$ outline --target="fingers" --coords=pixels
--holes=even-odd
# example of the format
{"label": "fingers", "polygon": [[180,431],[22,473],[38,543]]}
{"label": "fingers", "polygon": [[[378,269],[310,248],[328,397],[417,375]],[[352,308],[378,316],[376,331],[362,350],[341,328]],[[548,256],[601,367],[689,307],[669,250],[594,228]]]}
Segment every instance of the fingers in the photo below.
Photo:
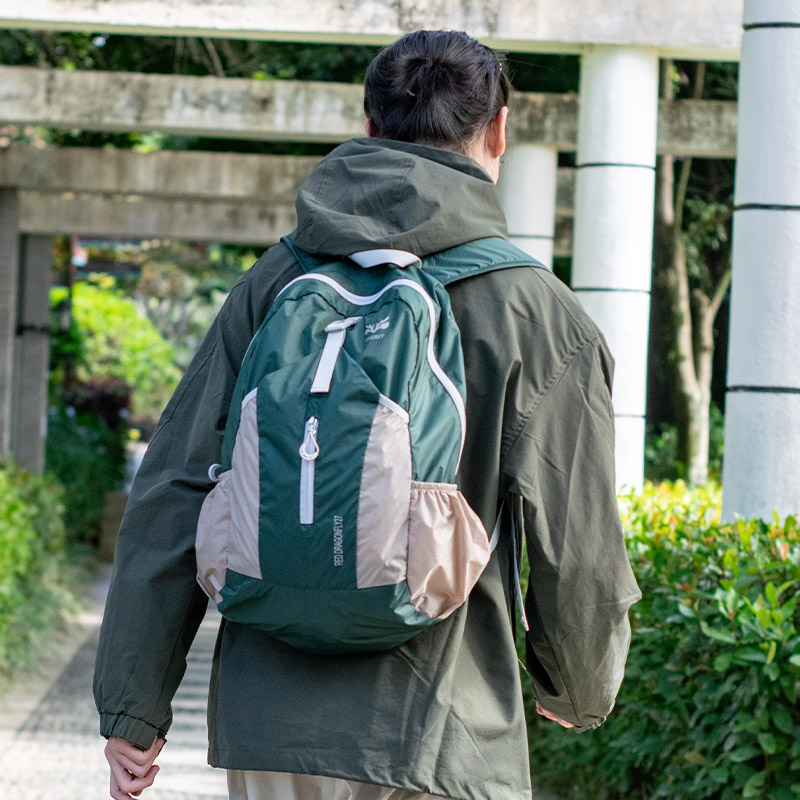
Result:
{"label": "fingers", "polygon": [[111,737],[106,745],[105,755],[111,769],[110,794],[114,800],[130,800],[131,796],[137,796],[146,788],[152,785],[159,770],[153,763],[165,743],[163,739],[156,739],[147,751],[143,751],[126,741],[116,737]]}
{"label": "fingers", "polygon": [[113,766],[111,767],[110,790],[110,796],[115,800],[131,800],[132,797],[136,797],[146,788],[152,785],[159,770],[158,766],[154,765],[144,777],[140,778],[136,778],[125,771]]}
{"label": "fingers", "polygon": [[105,755],[110,764],[114,761],[136,776],[141,777],[148,773],[164,744],[164,739],[157,738],[148,750],[144,751],[124,740],[116,737],[111,737],[106,744]]}

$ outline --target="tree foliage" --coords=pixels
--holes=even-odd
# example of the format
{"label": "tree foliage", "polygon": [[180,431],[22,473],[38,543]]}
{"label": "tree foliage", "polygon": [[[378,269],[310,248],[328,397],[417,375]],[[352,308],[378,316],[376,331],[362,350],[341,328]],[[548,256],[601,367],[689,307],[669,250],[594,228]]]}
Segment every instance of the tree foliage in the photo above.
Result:
{"label": "tree foliage", "polygon": [[[700,161],[687,156],[677,161],[667,154],[658,157],[656,176],[656,212],[653,263],[653,311],[651,320],[650,397],[657,402],[666,395],[670,396],[668,416],[677,421],[677,467],[694,484],[703,484],[708,475],[711,398],[721,406],[725,396],[714,396],[715,369],[713,359],[717,337],[716,326],[726,301],[730,278],[730,234],[733,182],[732,164],[724,161]],[[689,66],[666,61],[662,64],[661,93],[664,101],[669,102],[684,93],[697,100],[706,97],[709,85],[718,93],[728,91],[730,74],[727,68],[701,63]]]}
{"label": "tree foliage", "polygon": [[[180,378],[180,371],[175,364],[173,350],[149,320],[138,311],[136,304],[114,288],[114,279],[107,276],[98,276],[94,283],[80,281],[73,287],[72,302],[73,315],[82,339],[84,354],[77,366],[77,378],[82,384],[107,379],[118,379],[132,388],[133,413],[157,419]],[[67,289],[53,289],[53,300],[57,303]]]}

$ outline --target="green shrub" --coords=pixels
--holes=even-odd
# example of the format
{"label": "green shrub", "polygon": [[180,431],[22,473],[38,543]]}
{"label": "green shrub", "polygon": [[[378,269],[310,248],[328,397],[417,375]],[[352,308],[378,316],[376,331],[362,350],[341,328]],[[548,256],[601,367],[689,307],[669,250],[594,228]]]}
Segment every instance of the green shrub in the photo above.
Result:
{"label": "green shrub", "polygon": [[800,795],[800,539],[795,517],[767,524],[758,520],[719,523],[719,490],[715,486],[688,491],[680,481],[674,485],[647,486],[642,494],[620,498],[621,509],[631,560],[644,596],[631,612],[634,633],[625,679],[613,713],[601,728],[577,736],[531,716],[532,771],[541,784],[557,787],[560,797],[587,800],[666,798],[673,800],[759,798],[798,800]]}
{"label": "green shrub", "polygon": [[[645,442],[645,474],[647,479],[655,482],[675,480],[686,476],[686,465],[678,459],[678,429],[674,423],[647,424]],[[709,410],[710,418],[708,475],[713,480],[720,480],[722,472],[722,461],[724,445],[724,413],[712,402]]]}
{"label": "green shrub", "polygon": [[69,543],[95,544],[102,522],[106,492],[119,489],[124,481],[126,459],[127,427],[123,426],[113,429],[99,416],[75,413],[74,407],[52,407],[48,415],[48,433],[46,445],[46,471],[56,477],[65,489],[64,522]]}
{"label": "green shrub", "polygon": [[[74,343],[75,334],[71,331],[62,347],[66,355],[77,360],[76,369],[78,383],[90,384],[113,378],[126,383],[133,391],[132,404],[134,413],[149,419],[157,419],[180,378],[180,371],[175,364],[173,348],[161,335],[150,321],[140,313],[133,301],[125,297],[115,289],[113,278],[102,276],[96,278],[94,283],[81,281],[74,285],[72,296],[72,312],[81,340],[79,344]],[[66,298],[66,288],[54,288],[51,293],[51,304],[56,307]]]}
{"label": "green shrub", "polygon": [[64,561],[63,490],[51,477],[29,474],[10,463],[0,466],[0,674],[8,675],[13,668],[25,665],[36,640],[62,623],[69,598],[64,582]]}

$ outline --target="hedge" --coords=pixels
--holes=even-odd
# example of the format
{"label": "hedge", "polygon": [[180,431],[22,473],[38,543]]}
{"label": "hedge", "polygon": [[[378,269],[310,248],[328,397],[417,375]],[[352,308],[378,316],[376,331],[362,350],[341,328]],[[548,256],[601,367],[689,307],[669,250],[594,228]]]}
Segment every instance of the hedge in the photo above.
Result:
{"label": "hedge", "polygon": [[11,463],[0,464],[0,675],[6,676],[15,668],[27,665],[35,643],[46,633],[61,625],[70,599],[65,584],[64,530],[63,519],[63,490],[52,477],[29,474]]}
{"label": "hedge", "polygon": [[530,747],[534,783],[555,789],[561,800],[641,800],[652,798],[683,800],[751,798],[800,799],[800,542],[797,519],[741,520],[726,525],[719,522],[720,493],[717,487],[690,491],[679,481],[675,485],[646,486],[643,494],[623,497],[620,502],[629,555],[645,598],[630,612],[634,631],[626,672],[615,710],[601,728],[577,735],[530,714]]}
{"label": "hedge", "polygon": [[48,435],[46,445],[46,472],[54,476],[65,489],[64,516],[68,544],[83,543],[96,545],[103,519],[106,492],[119,489],[125,482],[127,427],[123,425],[113,429],[99,416],[74,412],[74,408],[54,406],[48,411]]}

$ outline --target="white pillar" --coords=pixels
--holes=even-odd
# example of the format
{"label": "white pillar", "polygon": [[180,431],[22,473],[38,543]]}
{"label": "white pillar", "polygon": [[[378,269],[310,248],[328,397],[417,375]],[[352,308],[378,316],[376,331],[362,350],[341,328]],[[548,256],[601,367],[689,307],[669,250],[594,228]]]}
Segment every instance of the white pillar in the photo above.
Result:
{"label": "white pillar", "polygon": [[16,460],[29,472],[41,472],[44,467],[49,359],[49,299],[53,257],[53,238],[48,236],[23,236],[21,244],[21,261],[20,322],[16,344],[14,395],[11,436],[11,449]]}
{"label": "white pillar", "polygon": [[558,153],[555,149],[533,144],[517,144],[510,146],[506,153],[498,184],[502,204],[506,217],[510,242],[540,261],[543,265],[552,270],[555,228]]}
{"label": "white pillar", "polygon": [[616,363],[613,391],[616,431],[616,466],[618,487],[640,488],[643,482],[647,361],[654,203],[659,63],[656,49],[606,46],[592,46],[582,56],[573,247],[572,286],[583,305],[605,335]]}
{"label": "white pillar", "polygon": [[745,0],[743,41],[739,79],[739,122],[733,238],[733,267],[723,483],[723,516],[728,520],[737,516],[771,518],[773,508],[782,516],[800,511],[800,82],[800,4],[776,0]]}
{"label": "white pillar", "polygon": [[17,193],[13,190],[0,190],[0,461],[9,455],[10,448],[13,388],[14,350],[17,320],[17,302],[19,262],[19,235],[18,230],[19,214]]}

